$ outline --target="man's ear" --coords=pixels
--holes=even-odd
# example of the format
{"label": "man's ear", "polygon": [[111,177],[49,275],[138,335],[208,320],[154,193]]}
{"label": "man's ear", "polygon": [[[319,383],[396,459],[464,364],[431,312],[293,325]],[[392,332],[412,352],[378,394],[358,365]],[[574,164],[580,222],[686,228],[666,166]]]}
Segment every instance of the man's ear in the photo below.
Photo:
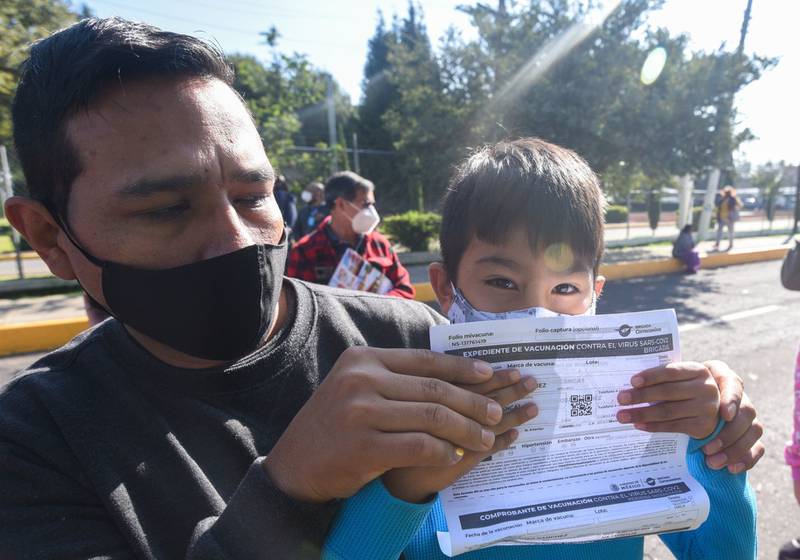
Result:
{"label": "man's ear", "polygon": [[436,297],[443,314],[447,314],[452,304],[454,295],[452,284],[444,264],[439,262],[434,262],[429,265],[429,278]]}
{"label": "man's ear", "polygon": [[594,288],[595,290],[595,297],[598,298],[601,296],[606,280],[605,276],[597,275],[595,279],[595,284]]}
{"label": "man's ear", "polygon": [[33,248],[55,276],[67,280],[71,280],[76,278],[71,262],[59,243],[63,241],[64,236],[60,227],[47,209],[39,202],[29,198],[20,196],[13,196],[5,202],[5,214],[11,225],[25,238],[29,245]]}

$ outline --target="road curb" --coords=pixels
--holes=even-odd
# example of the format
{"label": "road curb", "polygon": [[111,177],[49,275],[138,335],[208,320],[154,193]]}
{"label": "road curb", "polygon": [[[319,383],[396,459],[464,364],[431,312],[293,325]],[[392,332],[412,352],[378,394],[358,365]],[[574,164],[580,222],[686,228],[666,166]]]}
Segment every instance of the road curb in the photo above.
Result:
{"label": "road curb", "polygon": [[[4,325],[0,325],[0,356],[50,350],[60,346],[88,327],[87,317],[74,317],[72,318]],[[606,264],[600,267],[600,273],[610,280],[629,279],[681,272],[683,267],[679,260],[670,258],[654,260]],[[712,253],[701,256],[702,268],[715,268],[740,264],[783,259],[789,247],[769,249]],[[415,284],[417,301],[428,302],[435,301],[435,295],[430,283]]]}
{"label": "road curb", "polygon": [[0,356],[4,356],[49,350],[60,347],[89,326],[87,317],[75,317],[77,318],[60,319],[14,324],[0,325]]}

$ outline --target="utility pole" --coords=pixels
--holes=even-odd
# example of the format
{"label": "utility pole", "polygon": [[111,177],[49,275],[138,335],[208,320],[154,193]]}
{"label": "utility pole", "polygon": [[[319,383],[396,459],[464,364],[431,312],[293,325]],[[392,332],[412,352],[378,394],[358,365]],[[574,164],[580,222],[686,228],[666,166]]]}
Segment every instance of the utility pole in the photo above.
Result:
{"label": "utility pole", "polygon": [[356,174],[361,174],[360,167],[360,162],[358,146],[358,138],[357,133],[354,132],[352,135],[353,145],[353,151],[354,167]]}
{"label": "utility pole", "polygon": [[336,155],[337,134],[336,129],[336,121],[333,86],[333,79],[331,75],[328,75],[327,84],[327,93],[326,98],[329,136],[329,146],[331,162],[330,164],[331,174],[335,173],[338,169],[338,163]]}
{"label": "utility pole", "polygon": [[[12,178],[8,161],[6,147],[0,144],[0,172],[2,172],[3,183],[4,187],[3,191],[4,195],[0,197],[0,202],[4,202],[7,198],[13,197],[13,189]],[[21,250],[21,241],[19,233],[12,226],[11,231],[11,236],[15,251],[18,276],[21,279],[25,278],[22,265]]]}

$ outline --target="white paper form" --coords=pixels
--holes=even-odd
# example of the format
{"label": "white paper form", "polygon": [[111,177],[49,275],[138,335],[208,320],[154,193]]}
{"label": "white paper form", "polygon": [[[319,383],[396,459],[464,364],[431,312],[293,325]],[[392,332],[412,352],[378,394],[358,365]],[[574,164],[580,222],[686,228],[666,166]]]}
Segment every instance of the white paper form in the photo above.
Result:
{"label": "white paper form", "polygon": [[491,321],[431,327],[431,348],[435,351],[480,359],[499,369],[514,367],[538,380],[539,388],[521,403],[536,402],[540,414],[519,428],[520,436],[512,447],[485,460],[464,477],[440,493],[449,531],[438,535],[442,551],[449,556],[492,545],[512,545],[596,540],[698,528],[708,516],[709,498],[701,486],[690,475],[686,464],[687,434],[650,434],[616,422],[618,392],[630,387],[630,377],[645,369],[680,360],[677,321],[673,309],[626,314]]}

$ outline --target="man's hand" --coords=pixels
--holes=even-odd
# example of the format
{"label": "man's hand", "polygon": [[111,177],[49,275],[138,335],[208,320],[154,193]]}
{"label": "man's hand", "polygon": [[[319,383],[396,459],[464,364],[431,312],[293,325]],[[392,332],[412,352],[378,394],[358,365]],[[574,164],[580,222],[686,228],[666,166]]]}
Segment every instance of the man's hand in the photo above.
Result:
{"label": "man's hand", "polygon": [[[501,422],[492,428],[497,435],[494,446],[488,451],[466,451],[462,460],[450,466],[438,467],[411,467],[391,470],[383,475],[383,483],[393,496],[409,502],[423,502],[431,496],[450,485],[472,469],[481,461],[490,455],[506,449],[517,439],[518,432],[513,428],[535,417],[538,412],[536,404],[528,403],[505,413]],[[521,380],[518,370],[504,370],[496,373],[492,380],[482,384],[473,386],[471,390],[489,395],[501,405],[506,406],[526,396],[538,386],[536,380],[530,376]]]}
{"label": "man's hand", "polygon": [[743,383],[740,377],[723,362],[715,360],[706,362],[720,389],[720,414],[727,424],[714,439],[703,447],[703,452],[707,455],[706,463],[710,468],[719,469],[726,467],[732,473],[740,473],[753,467],[764,454],[765,448],[760,439],[763,434],[763,426],[757,416],[755,408],[743,390]]}
{"label": "man's hand", "polygon": [[275,484],[288,495],[303,501],[323,501],[350,496],[370,481],[392,468],[415,466],[448,467],[462,460],[466,451],[487,452],[495,446],[495,432],[484,427],[500,424],[503,414],[501,405],[489,398],[463,388],[488,382],[493,374],[489,365],[483,362],[421,350],[352,347],[343,353],[318,389],[298,413],[264,461],[265,470]]}
{"label": "man's hand", "polygon": [[631,378],[632,389],[621,391],[618,395],[618,402],[622,405],[634,405],[646,403],[654,403],[647,406],[620,410],[617,414],[618,421],[622,423],[632,423],[637,429],[653,432],[674,432],[685,433],[697,439],[708,437],[716,427],[719,418],[720,392],[710,370],[706,365],[695,362],[678,362],[642,371]]}

